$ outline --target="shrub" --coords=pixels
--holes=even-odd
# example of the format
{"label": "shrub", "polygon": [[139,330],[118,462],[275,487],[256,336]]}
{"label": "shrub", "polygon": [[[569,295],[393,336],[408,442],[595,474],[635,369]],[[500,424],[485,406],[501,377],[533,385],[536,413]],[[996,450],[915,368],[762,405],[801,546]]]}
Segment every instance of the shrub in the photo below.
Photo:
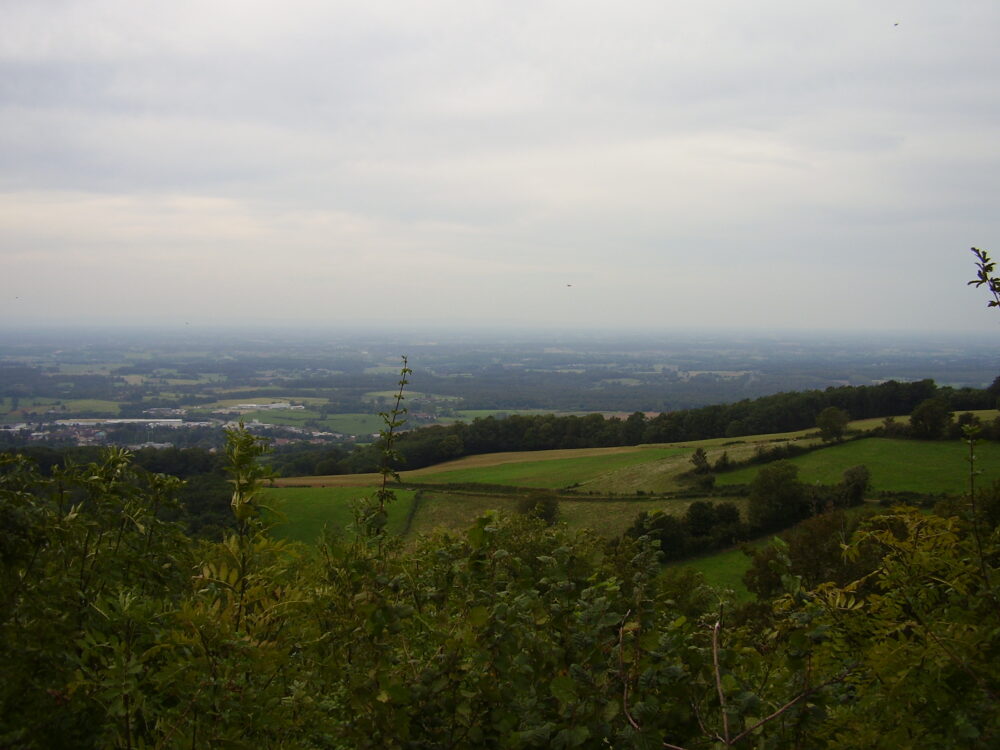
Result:
{"label": "shrub", "polygon": [[559,510],[558,498],[553,492],[537,491],[520,498],[517,504],[517,513],[538,519],[549,525],[554,524],[558,518]]}

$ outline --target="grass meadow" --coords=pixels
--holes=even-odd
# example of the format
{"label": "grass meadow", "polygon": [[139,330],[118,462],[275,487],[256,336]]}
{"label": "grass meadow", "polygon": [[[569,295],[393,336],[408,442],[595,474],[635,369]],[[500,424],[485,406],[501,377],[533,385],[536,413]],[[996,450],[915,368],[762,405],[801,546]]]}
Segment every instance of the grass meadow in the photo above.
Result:
{"label": "grass meadow", "polygon": [[535,415],[547,415],[552,414],[556,416],[585,415],[588,412],[554,411],[550,409],[484,409],[474,410],[462,409],[454,412],[459,420],[471,422],[473,419],[481,418],[518,415],[530,416]]}
{"label": "grass meadow", "polygon": [[[400,473],[404,482],[437,484],[467,482],[545,488],[555,488],[586,482],[588,476],[598,476],[644,463],[670,459],[682,465],[690,451],[690,447],[674,446],[641,446],[637,447],[593,448],[496,453],[468,456],[441,464]],[[281,478],[276,480],[278,486],[354,486],[372,484],[378,474],[364,475],[341,475]],[[547,472],[560,472],[560,484],[553,480],[538,484],[521,484],[533,477],[540,477]]]}
{"label": "grass meadow", "polygon": [[68,418],[78,414],[95,414],[105,416],[117,416],[120,412],[120,404],[114,401],[98,399],[63,399],[59,405],[53,403],[47,406],[37,407],[25,407],[22,399],[21,409],[26,411],[38,409],[38,413],[43,413],[51,409]]}
{"label": "grass meadow", "polygon": [[[886,418],[868,418],[870,419],[857,420],[851,421],[848,426],[848,430],[865,431],[872,430],[882,426]],[[1000,416],[1000,411],[995,410],[972,410],[971,413],[978,417],[982,422],[988,422],[993,420]],[[909,424],[909,416],[900,416],[894,417],[895,421],[900,424]],[[956,416],[965,412],[955,412]]]}
{"label": "grass meadow", "polygon": [[261,404],[269,404],[286,402],[294,404],[303,404],[308,406],[319,405],[326,403],[327,399],[322,397],[303,397],[299,396],[291,397],[279,395],[273,396],[261,396],[241,398],[233,398],[221,399],[215,402],[203,405],[197,408],[206,410],[234,407],[240,404],[248,403]]}
{"label": "grass meadow", "polygon": [[[266,490],[263,501],[283,514],[287,520],[275,527],[274,534],[280,538],[310,544],[315,543],[325,526],[334,533],[345,531],[353,521],[352,500],[373,491],[374,487],[286,487]],[[411,540],[440,531],[462,536],[477,518],[489,511],[514,512],[518,497],[511,495],[486,495],[451,492],[425,491],[413,517],[406,538]],[[659,510],[681,516],[693,500],[636,498],[598,501],[561,499],[559,521],[571,529],[589,529],[601,537],[610,538],[623,534],[640,512]],[[738,601],[751,599],[741,581],[750,563],[749,558],[736,548],[675,564],[693,567],[703,573],[708,583],[716,587],[731,589]],[[397,535],[404,532],[407,518],[413,507],[415,491],[396,490],[397,501],[389,506],[389,532]],[[715,497],[714,502],[733,502],[745,513],[745,498]]]}
{"label": "grass meadow", "polygon": [[[519,497],[514,495],[425,490],[407,531],[404,524],[414,502],[415,490],[396,490],[397,500],[389,509],[389,533],[405,533],[411,539],[440,530],[461,534],[479,517],[489,511],[515,512]],[[351,507],[352,500],[375,491],[373,485],[368,487],[288,487],[268,489],[263,501],[282,513],[286,521],[275,528],[275,533],[283,538],[312,543],[326,523],[332,530],[344,530],[353,520]],[[559,522],[574,530],[590,529],[603,538],[619,536],[627,530],[640,512],[663,511],[673,515],[683,515],[693,499],[648,498],[593,500],[560,498]],[[745,498],[713,497],[713,502],[731,502],[745,512]]]}
{"label": "grass meadow", "polygon": [[[799,478],[806,483],[834,484],[840,482],[844,469],[861,464],[866,465],[871,473],[872,490],[959,494],[967,490],[969,470],[967,445],[961,441],[921,441],[884,438],[870,438],[832,446],[792,459],[792,463],[799,467]],[[976,446],[976,468],[983,473],[976,480],[981,485],[1000,479],[1000,443],[984,441]],[[754,466],[718,475],[717,486],[752,482],[760,466]]]}
{"label": "grass meadow", "polygon": [[704,576],[707,583],[716,588],[732,590],[735,598],[739,602],[750,601],[754,596],[746,589],[742,579],[744,575],[750,567],[751,559],[743,551],[742,546],[725,550],[709,555],[678,562],[673,564],[678,567],[691,567],[701,572]]}
{"label": "grass meadow", "polygon": [[317,419],[320,415],[316,412],[305,409],[296,411],[286,410],[270,410],[252,411],[247,413],[242,417],[248,422],[254,420],[268,424],[295,426],[302,426],[306,421]]}
{"label": "grass meadow", "polygon": [[425,491],[413,519],[409,534],[413,538],[440,530],[455,534],[462,534],[471,526],[474,520],[490,510],[511,512],[516,508],[517,497],[501,495],[495,496]]}
{"label": "grass meadow", "polygon": [[[560,497],[558,522],[573,530],[589,529],[601,537],[610,538],[622,535],[632,524],[639,512],[659,510],[674,515],[684,515],[692,499],[628,499],[578,500]],[[470,527],[475,519],[490,510],[513,512],[517,507],[518,495],[495,495],[439,491],[425,491],[413,519],[410,535],[428,534],[440,528],[458,534]],[[713,498],[714,502],[731,501],[743,510],[746,502],[743,498]]]}
{"label": "grass meadow", "polygon": [[[688,507],[697,498],[651,498],[584,500],[564,499],[560,500],[560,521],[572,529],[590,529],[600,536],[607,538],[621,536],[632,524],[640,512],[662,511],[670,515],[681,516],[685,514]],[[734,504],[745,517],[746,509],[746,498],[718,496],[709,499],[715,503],[726,502]]]}
{"label": "grass meadow", "polygon": [[525,460],[490,466],[472,466],[432,472],[414,472],[406,474],[408,480],[417,482],[440,483],[465,483],[469,482],[537,488],[556,489],[585,485],[588,481],[623,468],[677,456],[685,452],[684,448],[670,447],[636,448],[599,454],[561,457],[550,457],[539,460]]}
{"label": "grass meadow", "polygon": [[320,421],[324,429],[344,434],[355,435],[359,437],[376,433],[384,427],[383,420],[376,415],[364,413],[347,413],[343,414],[333,414]]}
{"label": "grass meadow", "polygon": [[[17,409],[13,409],[13,400],[5,397],[2,402],[2,409],[11,421],[17,421],[26,417],[36,417],[45,415],[56,418],[71,418],[76,415],[82,414],[106,416],[110,417],[119,415],[120,404],[114,401],[97,399],[59,399],[44,397],[21,397]],[[50,409],[54,414],[49,415]]]}
{"label": "grass meadow", "polygon": [[[280,538],[312,544],[316,541],[325,526],[334,531],[344,531],[353,521],[353,501],[374,491],[374,486],[369,488],[345,487],[292,487],[265,489],[262,502],[275,510],[284,517],[284,521],[277,524],[273,533]],[[388,531],[392,534],[404,533],[407,518],[411,510],[415,492],[406,490],[396,490],[396,501],[388,507]]]}
{"label": "grass meadow", "polygon": [[[409,401],[420,400],[432,400],[444,402],[460,402],[462,397],[407,390],[405,393],[404,404]],[[381,401],[387,404],[395,401],[398,390],[370,391],[362,395],[361,400],[365,402],[376,402]]]}

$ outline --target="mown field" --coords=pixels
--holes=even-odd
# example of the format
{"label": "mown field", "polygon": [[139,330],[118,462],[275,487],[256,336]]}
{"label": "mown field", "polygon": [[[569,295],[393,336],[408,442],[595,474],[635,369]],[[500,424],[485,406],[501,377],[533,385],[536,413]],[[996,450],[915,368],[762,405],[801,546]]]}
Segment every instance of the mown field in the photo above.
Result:
{"label": "mown field", "polygon": [[[446,402],[456,402],[461,401],[461,397],[407,390],[405,394],[404,403],[420,400],[430,400]],[[370,391],[361,396],[363,402],[374,403],[381,402],[387,404],[394,402],[397,395],[397,390]]]}
{"label": "mown field", "polygon": [[[273,530],[277,536],[293,541],[315,543],[325,527],[334,532],[344,532],[354,520],[353,509],[356,500],[374,490],[342,487],[330,488],[285,488],[265,489],[263,503],[273,509],[281,519]],[[396,494],[397,500],[388,507],[388,532],[394,534],[403,534],[413,503],[414,491],[398,490]]]}
{"label": "mown field", "polygon": [[559,489],[582,487],[595,478],[629,466],[648,463],[680,455],[687,449],[677,447],[662,448],[642,448],[614,453],[560,458],[549,457],[542,460],[527,460],[490,466],[473,466],[435,472],[409,472],[407,478],[417,482],[438,483],[465,483],[469,482],[537,488]]}
{"label": "mown field", "polygon": [[[819,442],[814,430],[794,433],[741,438],[737,441],[718,439],[684,443],[617,447],[508,452],[468,456],[441,464],[400,473],[404,482],[427,483],[473,483],[545,488],[575,487],[578,491],[600,494],[627,494],[675,491],[683,487],[678,476],[691,468],[690,457],[696,447],[703,447],[712,463],[726,452],[732,460],[740,460],[753,454],[760,442],[770,445],[793,443],[809,445]],[[377,479],[377,474],[291,477],[276,479],[278,486],[366,486]]]}
{"label": "mown field", "polygon": [[259,396],[247,398],[233,398],[221,399],[212,403],[204,404],[197,407],[201,411],[234,407],[240,404],[248,403],[261,404],[259,405],[286,402],[292,404],[303,404],[309,406],[326,404],[327,399],[321,397],[301,396],[292,397],[277,395],[275,396]]}
{"label": "mown field", "polygon": [[[838,483],[845,468],[861,464],[869,467],[873,491],[904,491],[957,494],[967,490],[969,473],[968,446],[962,441],[921,441],[880,438],[871,438],[832,446],[792,459],[792,463],[799,467],[800,479],[808,483],[833,484]],[[982,441],[976,447],[976,470],[983,472],[976,478],[979,484],[1000,480],[1000,443]],[[750,483],[760,467],[754,466],[718,475],[717,486]]]}
{"label": "mown field", "polygon": [[738,601],[749,601],[754,597],[746,588],[742,580],[745,573],[749,570],[751,563],[750,557],[744,553],[742,546],[676,563],[673,565],[691,567],[701,572],[707,583],[716,588],[731,590]]}
{"label": "mown field", "polygon": [[[559,501],[559,521],[571,529],[588,529],[605,538],[621,536],[632,524],[639,512],[659,510],[674,515],[683,515],[693,500],[664,498],[652,499],[643,498],[587,500],[562,497]],[[495,495],[440,491],[425,491],[413,519],[409,534],[414,537],[441,529],[459,533],[470,527],[475,519],[490,510],[514,512],[519,498],[515,495]],[[742,509],[746,506],[743,498],[718,497],[713,500],[732,502]]]}
{"label": "mown field", "polygon": [[345,434],[356,435],[360,438],[365,435],[374,434],[384,427],[382,420],[378,416],[364,413],[347,413],[331,415],[319,422],[324,429]]}
{"label": "mown field", "polygon": [[454,421],[461,420],[470,422],[477,418],[500,417],[519,415],[531,416],[532,415],[547,415],[551,414],[557,416],[585,415],[588,412],[562,411],[554,411],[550,409],[462,409],[454,412],[457,416],[449,421]]}
{"label": "mown field", "polygon": [[[469,456],[422,469],[401,472],[402,482],[445,483],[468,482],[525,486],[517,483],[519,477],[537,469],[518,468],[528,464],[552,464],[554,470],[560,465],[556,462],[571,460],[580,464],[580,474],[569,473],[570,483],[578,482],[587,466],[591,472],[602,466],[609,472],[616,465],[630,465],[637,460],[652,461],[660,459],[664,456],[654,451],[679,450],[678,456],[684,452],[678,446],[640,446],[634,447],[594,448],[496,453]],[[275,481],[278,486],[366,486],[376,481],[379,474],[361,474],[280,478]],[[488,481],[489,477],[496,478],[500,475],[510,481]],[[630,459],[615,458],[623,455],[634,456]]]}
{"label": "mown field", "polygon": [[55,399],[38,397],[40,398],[21,398],[17,409],[12,409],[12,402],[6,401],[9,411],[7,416],[13,419],[32,417],[61,418],[70,418],[82,414],[112,417],[119,414],[120,404],[114,401],[98,399]]}

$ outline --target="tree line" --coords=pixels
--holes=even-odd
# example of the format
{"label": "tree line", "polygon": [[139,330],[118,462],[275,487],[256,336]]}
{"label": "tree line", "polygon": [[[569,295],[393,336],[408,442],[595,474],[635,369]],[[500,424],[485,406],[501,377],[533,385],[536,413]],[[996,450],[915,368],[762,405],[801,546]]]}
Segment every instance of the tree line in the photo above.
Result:
{"label": "tree line", "polygon": [[[875,386],[848,386],[774,395],[751,400],[664,413],[651,417],[638,411],[623,419],[594,414],[584,416],[514,415],[503,418],[486,417],[444,426],[432,426],[404,432],[398,439],[396,469],[415,469],[464,456],[495,452],[619,446],[686,441],[791,431],[816,427],[818,415],[832,406],[854,419],[886,417],[910,413],[929,400],[941,408],[927,410],[927,415],[957,411],[995,408],[1000,391],[1000,378],[987,389],[939,387],[930,379],[906,383],[891,380]],[[338,449],[323,450],[307,449],[308,459],[302,460],[300,451],[288,450],[273,459],[274,468],[285,475],[363,473],[376,470],[381,457],[377,446],[367,446],[348,453]],[[891,433],[901,435],[907,433],[903,425],[889,425]]]}

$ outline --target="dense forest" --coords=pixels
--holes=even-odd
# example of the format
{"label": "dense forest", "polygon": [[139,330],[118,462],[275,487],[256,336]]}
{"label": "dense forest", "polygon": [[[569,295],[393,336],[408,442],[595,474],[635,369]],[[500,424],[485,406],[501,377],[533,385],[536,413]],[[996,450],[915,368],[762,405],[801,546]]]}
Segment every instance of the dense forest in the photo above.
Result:
{"label": "dense forest", "polygon": [[[394,500],[387,487],[359,506],[353,530],[308,549],[272,539],[259,498],[263,446],[256,436],[238,430],[230,432],[226,454],[231,485],[232,526],[213,541],[191,539],[169,515],[178,503],[179,480],[140,469],[127,452],[113,449],[94,463],[55,468],[45,477],[23,456],[5,456],[0,476],[0,653],[6,678],[0,683],[0,745],[11,748],[264,747],[329,748],[535,747],[804,748],[995,747],[1000,738],[997,655],[1000,651],[998,504],[993,488],[925,513],[901,507],[850,519],[837,510],[820,514],[760,553],[750,576],[757,600],[741,606],[685,568],[662,568],[656,518],[611,543],[525,515],[485,515],[462,535],[439,535],[405,548],[384,533],[385,507]],[[779,463],[748,522],[762,527],[802,514],[801,496],[772,490],[795,484]],[[731,510],[700,507],[686,522],[710,534],[733,520]]]}

